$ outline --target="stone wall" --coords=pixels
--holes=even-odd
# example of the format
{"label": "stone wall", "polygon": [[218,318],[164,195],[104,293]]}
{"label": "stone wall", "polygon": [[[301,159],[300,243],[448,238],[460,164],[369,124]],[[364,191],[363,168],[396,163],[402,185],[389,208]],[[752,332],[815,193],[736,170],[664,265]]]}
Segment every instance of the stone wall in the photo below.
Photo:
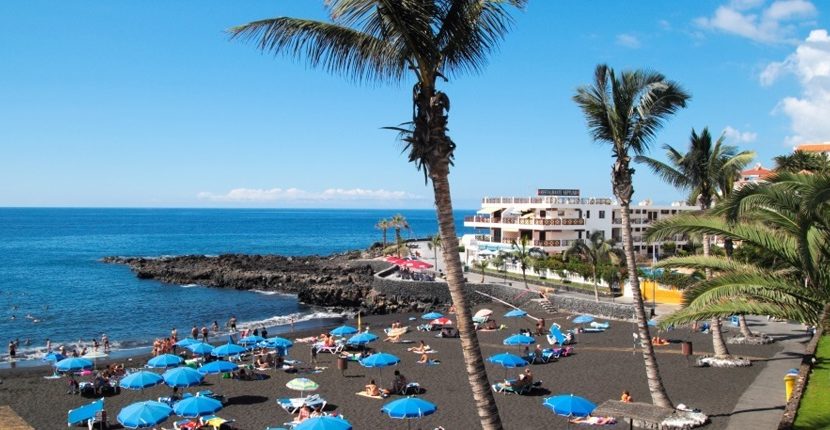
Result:
{"label": "stone wall", "polygon": [[568,312],[601,316],[605,318],[619,320],[630,320],[634,318],[634,309],[633,305],[628,304],[608,302],[604,301],[598,302],[592,299],[586,299],[561,296],[555,294],[551,294],[547,296],[550,302],[557,308]]}

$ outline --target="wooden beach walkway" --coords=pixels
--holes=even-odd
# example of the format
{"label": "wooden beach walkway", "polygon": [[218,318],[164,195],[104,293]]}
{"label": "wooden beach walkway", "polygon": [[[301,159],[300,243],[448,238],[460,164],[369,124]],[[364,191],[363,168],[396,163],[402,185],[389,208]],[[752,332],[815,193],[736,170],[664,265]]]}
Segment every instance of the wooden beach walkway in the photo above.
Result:
{"label": "wooden beach walkway", "polygon": [[6,430],[35,430],[29,425],[7,405],[2,405],[0,408],[0,426]]}

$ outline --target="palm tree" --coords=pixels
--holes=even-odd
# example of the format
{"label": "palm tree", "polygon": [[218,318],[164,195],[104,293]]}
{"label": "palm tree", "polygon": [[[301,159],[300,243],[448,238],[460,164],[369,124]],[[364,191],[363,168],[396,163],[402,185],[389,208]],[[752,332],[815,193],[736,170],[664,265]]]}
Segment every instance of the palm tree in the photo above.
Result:
{"label": "palm tree", "polygon": [[830,160],[826,154],[822,153],[814,153],[797,150],[791,154],[785,155],[781,155],[774,157],[775,167],[776,172],[783,172],[798,173],[803,171],[814,172],[826,172],[830,171]]}
{"label": "palm tree", "polygon": [[395,214],[389,221],[390,225],[395,231],[395,235],[398,252],[398,257],[401,257],[401,250],[403,243],[401,232],[402,229],[409,229],[408,221],[406,219],[402,214]]}
{"label": "palm tree", "polygon": [[605,240],[603,231],[598,230],[591,233],[587,241],[577,240],[566,252],[566,256],[575,256],[591,265],[592,269],[592,275],[596,302],[599,302],[598,276],[597,269],[599,265],[608,263],[615,264],[623,259],[619,254],[619,250],[615,248],[613,240]]}
{"label": "palm tree", "polygon": [[[635,156],[635,162],[644,164],[665,181],[679,189],[689,192],[688,200],[689,204],[699,204],[702,211],[709,210],[717,199],[730,193],[741,171],[754,158],[755,153],[751,151],[738,151],[737,147],[724,144],[723,134],[713,145],[710,131],[706,127],[699,134],[692,128],[688,151],[684,154],[668,144],[663,146],[670,163],[665,163],[644,155]],[[723,338],[720,318],[714,318],[711,323],[711,330],[715,355],[719,357],[729,356],[729,352]],[[709,235],[703,235],[703,256],[709,256],[711,245]]]}
{"label": "palm tree", "polygon": [[507,260],[505,254],[500,253],[489,261],[496,269],[502,271],[504,276],[504,283],[507,284],[507,273],[506,268]]}
{"label": "palm tree", "polygon": [[646,234],[651,241],[675,234],[687,233],[714,234],[741,242],[743,246],[751,246],[765,255],[765,261],[736,262],[730,259],[698,257],[690,259],[669,259],[659,264],[669,267],[692,267],[718,271],[722,275],[707,280],[693,288],[685,298],[686,307],[671,318],[679,323],[698,316],[723,316],[735,314],[765,314],[814,323],[830,295],[830,208],[830,175],[780,173],[764,184],[750,184],[735,192],[713,209],[710,215],[683,215],[660,221]]}
{"label": "palm tree", "polygon": [[529,268],[531,263],[530,250],[529,246],[530,242],[528,238],[523,235],[518,242],[514,239],[511,243],[512,253],[513,257],[517,259],[520,265],[525,286],[526,289],[529,289],[526,274],[527,269]]}
{"label": "palm tree", "polygon": [[464,280],[457,239],[448,177],[454,157],[455,144],[448,136],[449,96],[438,89],[438,82],[464,73],[481,71],[489,57],[512,25],[511,11],[525,8],[526,0],[328,0],[324,3],[330,14],[331,22],[284,17],[257,21],[231,29],[232,37],[254,40],[262,51],[305,58],[308,64],[358,80],[381,82],[391,81],[400,82],[408,75],[414,78],[412,97],[413,113],[411,121],[398,128],[409,152],[409,158],[432,184],[449,290],[458,315],[458,327],[469,380],[482,428],[489,430],[503,428],[487,377],[483,359],[472,321],[471,307],[463,295]]}
{"label": "palm tree", "polygon": [[428,249],[432,250],[434,258],[434,267],[437,272],[438,268],[438,252],[437,250],[442,248],[441,238],[440,234],[435,234],[437,235],[433,235],[427,243]]}
{"label": "palm tree", "polygon": [[630,284],[635,300],[635,311],[639,336],[642,346],[648,384],[654,405],[673,407],[663,385],[650,336],[636,269],[629,207],[634,190],[632,180],[634,171],[630,166],[630,152],[637,154],[645,152],[666,118],[685,106],[690,96],[677,84],[658,73],[639,70],[624,72],[618,77],[608,65],[600,65],[596,67],[594,85],[578,87],[574,100],[584,112],[591,135],[595,140],[611,144],[614,161],[611,174],[613,191],[621,207],[622,235]]}
{"label": "palm tree", "polygon": [[382,250],[385,250],[387,246],[387,231],[390,227],[390,224],[388,220],[384,219],[380,219],[375,225],[375,228],[381,230],[383,235],[383,245]]}
{"label": "palm tree", "polygon": [[481,283],[484,283],[485,279],[486,270],[490,263],[486,260],[479,260],[475,262],[474,263],[474,267],[480,270],[481,272]]}

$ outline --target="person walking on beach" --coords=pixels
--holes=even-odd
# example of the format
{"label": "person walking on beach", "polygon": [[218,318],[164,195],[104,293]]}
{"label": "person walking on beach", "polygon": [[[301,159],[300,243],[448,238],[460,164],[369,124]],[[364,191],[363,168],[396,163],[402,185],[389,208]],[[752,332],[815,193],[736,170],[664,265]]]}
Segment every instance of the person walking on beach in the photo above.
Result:
{"label": "person walking on beach", "polygon": [[46,353],[47,353],[51,352],[52,348],[51,342],[49,338],[47,338],[46,341]]}
{"label": "person walking on beach", "polygon": [[196,325],[194,325],[191,330],[191,336],[193,339],[197,339],[198,337],[199,331]]}
{"label": "person walking on beach", "polygon": [[263,324],[261,331],[261,335],[262,337],[267,339],[268,338],[267,333],[268,335],[266,327]]}
{"label": "person walking on beach", "polygon": [[205,326],[204,325],[201,329],[201,333],[203,338],[203,340],[206,344],[208,341],[209,331],[207,327]]}
{"label": "person walking on beach", "polygon": [[177,329],[174,327],[171,331],[171,340],[175,343],[177,340],[178,342],[178,336]]}
{"label": "person walking on beach", "polygon": [[8,350],[9,360],[12,361],[15,359],[17,346],[15,342],[11,340],[8,345]]}
{"label": "person walking on beach", "polygon": [[101,339],[105,353],[109,353],[110,349],[110,344],[108,336],[104,333],[103,332]]}
{"label": "person walking on beach", "polygon": [[217,321],[214,321],[212,326],[212,330],[215,334],[216,333],[219,331],[219,326]]}
{"label": "person walking on beach", "polygon": [[231,332],[236,332],[237,330],[237,320],[235,316],[233,315],[232,315],[228,322],[228,326]]}

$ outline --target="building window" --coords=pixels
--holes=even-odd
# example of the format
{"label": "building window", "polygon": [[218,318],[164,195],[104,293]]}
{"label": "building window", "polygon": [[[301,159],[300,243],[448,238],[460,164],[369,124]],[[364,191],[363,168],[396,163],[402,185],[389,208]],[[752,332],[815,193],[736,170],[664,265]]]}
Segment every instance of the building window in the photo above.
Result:
{"label": "building window", "polygon": [[588,219],[590,218],[590,210],[588,210],[587,209],[585,218]]}
{"label": "building window", "polygon": [[604,219],[605,217],[605,212],[604,210],[600,210],[599,213],[599,217],[600,219]]}
{"label": "building window", "polygon": [[660,211],[662,215],[663,214],[669,214],[669,210],[665,209]]}

